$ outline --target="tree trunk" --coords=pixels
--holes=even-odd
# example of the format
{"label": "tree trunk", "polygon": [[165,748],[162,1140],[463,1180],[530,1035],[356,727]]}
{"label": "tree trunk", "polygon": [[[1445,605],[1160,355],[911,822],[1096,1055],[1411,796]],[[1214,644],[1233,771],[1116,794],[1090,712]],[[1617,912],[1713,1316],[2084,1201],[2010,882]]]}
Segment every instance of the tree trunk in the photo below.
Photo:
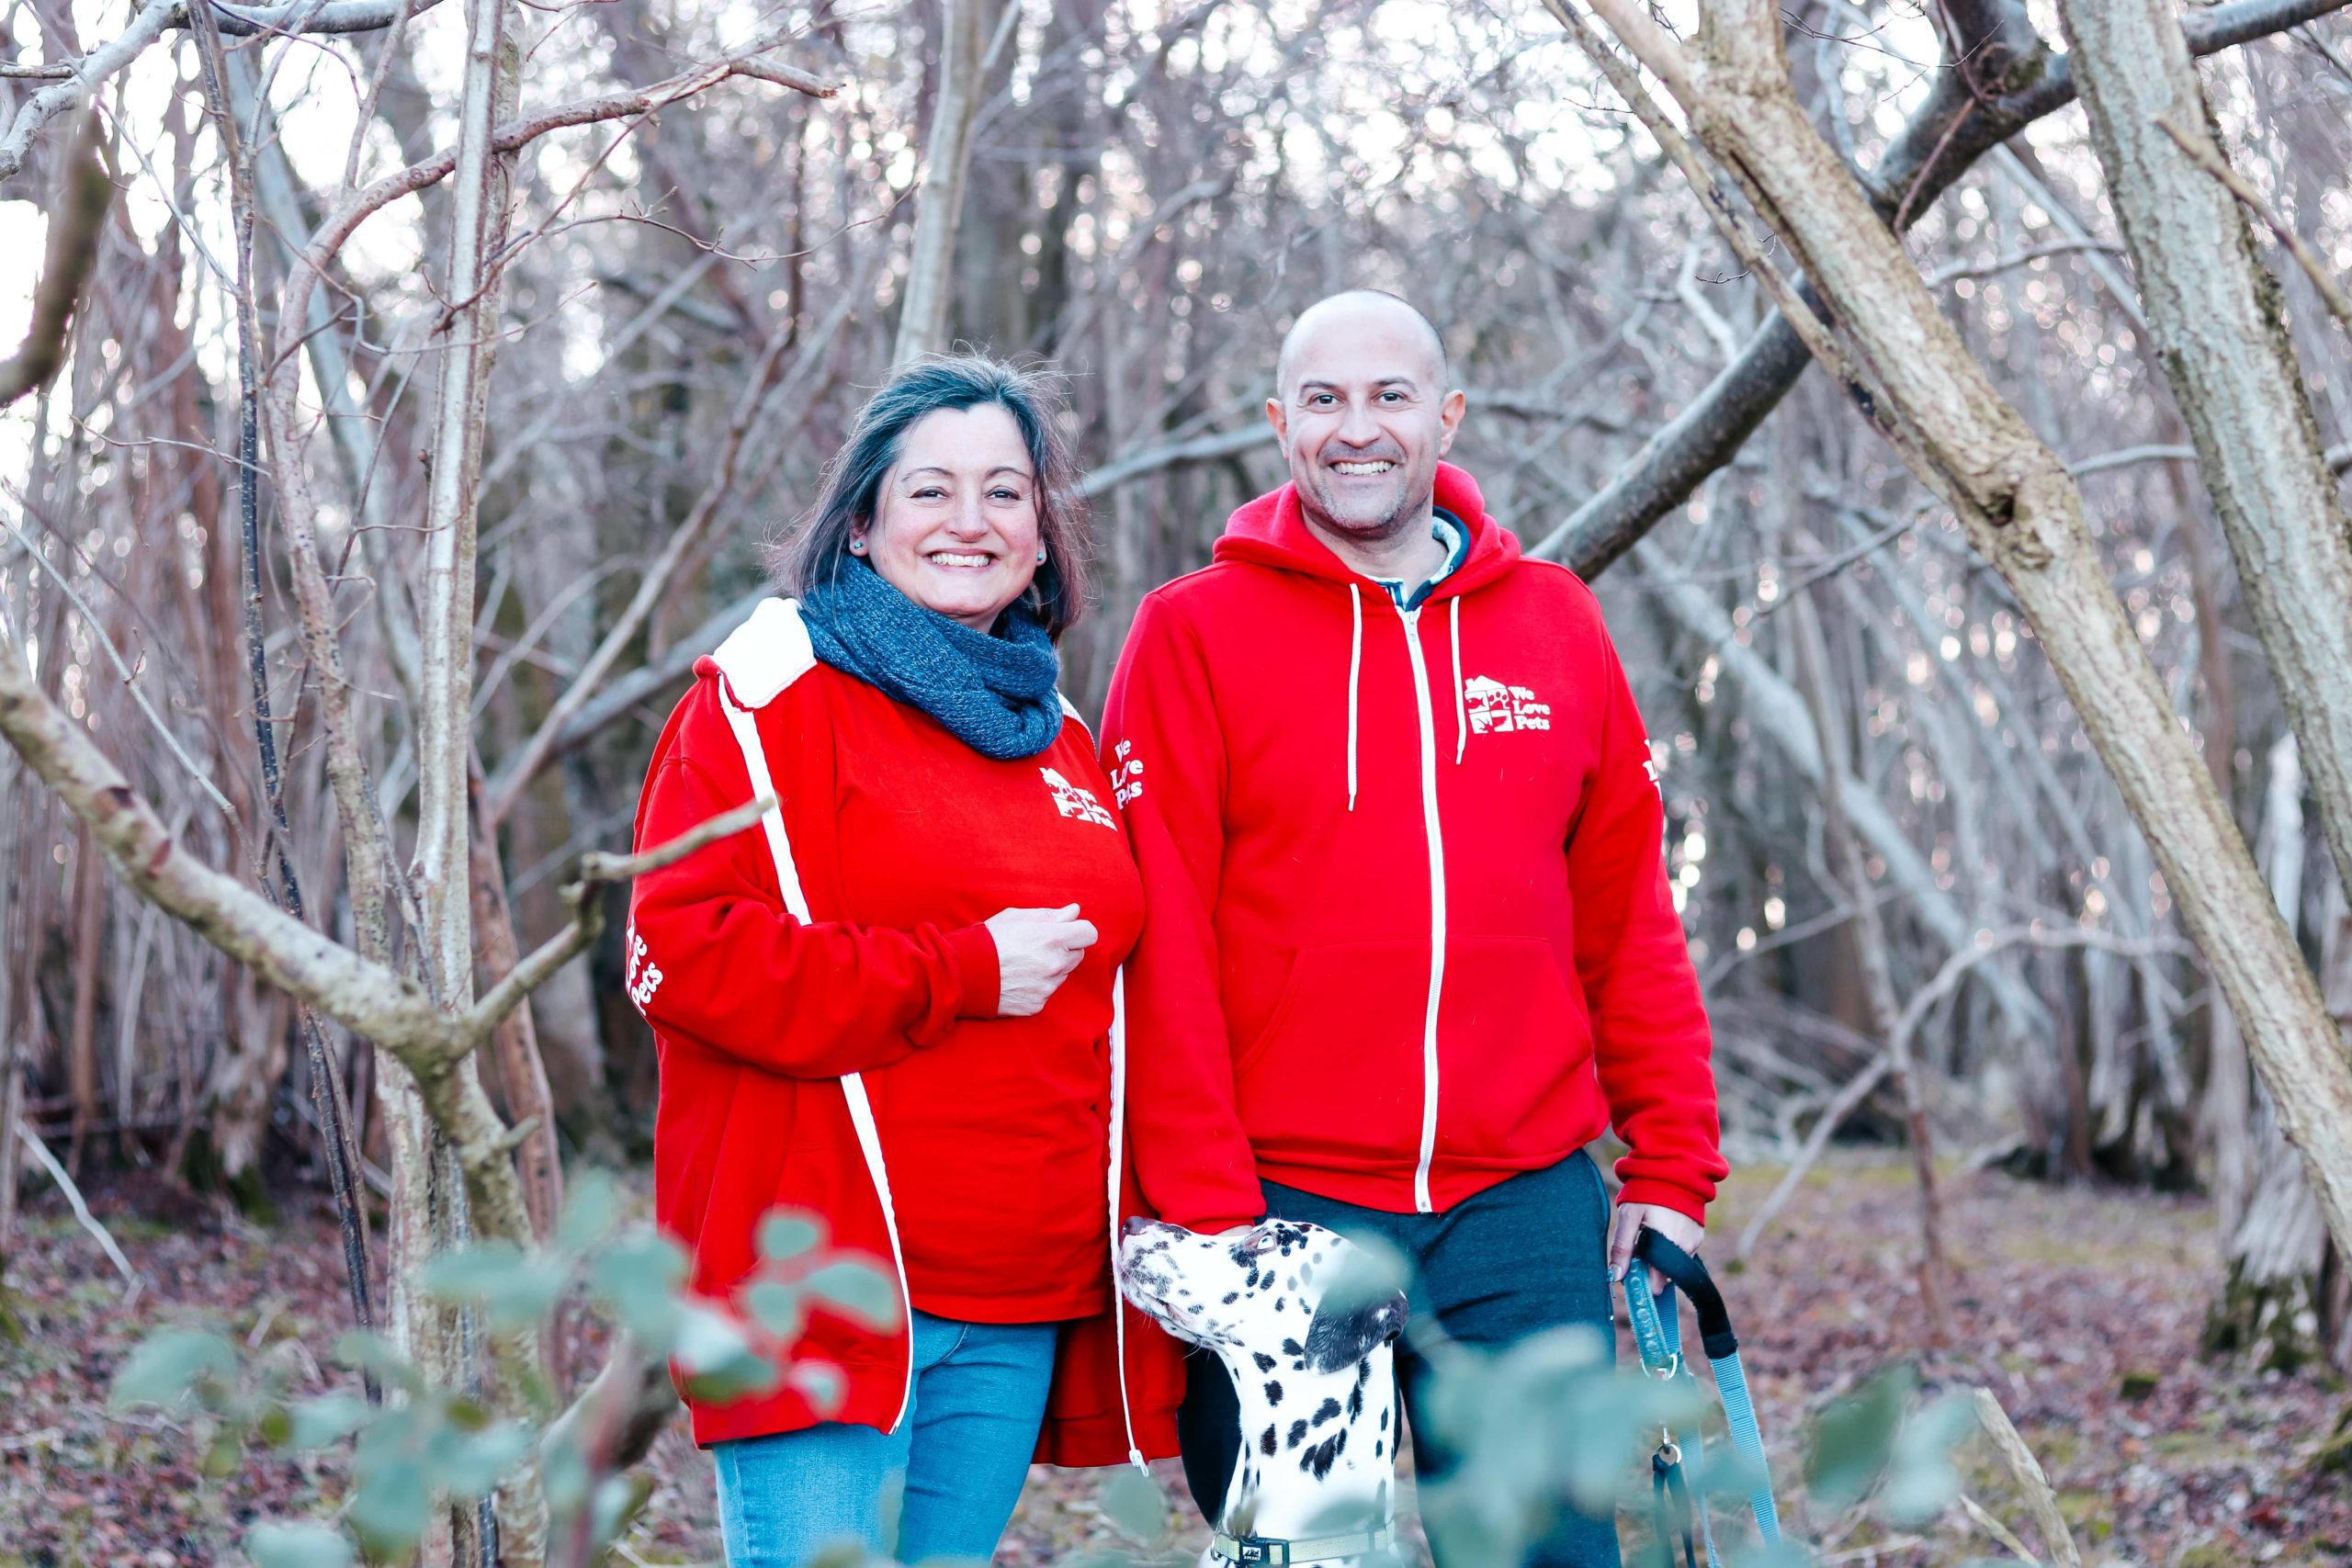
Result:
{"label": "tree trunk", "polygon": [[937,51],[938,73],[923,171],[915,200],[916,222],[893,364],[900,366],[948,347],[948,312],[953,292],[953,263],[963,203],[972,122],[978,105],[983,0],[940,0],[941,24]]}
{"label": "tree trunk", "polygon": [[2232,193],[2194,162],[2177,137],[2220,141],[2171,0],[2061,0],[2073,62],[2120,231],[2133,256],[2150,335],[2197,450],[2200,471],[2237,563],[2240,587],[2301,754],[2340,880],[2352,886],[2352,524],[2341,503],[2285,321],[2279,286],[2259,263],[2250,226]]}
{"label": "tree trunk", "polygon": [[78,1179],[87,1134],[97,1115],[99,1090],[96,1032],[99,959],[102,952],[102,926],[106,897],[100,854],[86,827],[76,836],[75,879],[72,914],[74,936],[73,1003],[68,1046],[68,1073],[72,1112],[71,1139],[67,1160],[68,1169]]}
{"label": "tree trunk", "polygon": [[[519,92],[520,55],[504,0],[468,0],[466,55],[451,191],[449,259],[445,280],[447,310],[435,339],[441,361],[424,539],[416,850],[424,951],[445,1011],[463,1011],[472,1000],[475,955],[471,902],[471,710],[477,505],[490,371],[500,313],[500,271],[514,156],[493,148],[491,129],[511,115]],[[437,1156],[404,1177],[409,1189],[424,1190],[440,1247],[462,1245],[478,1235],[528,1246],[533,1231],[512,1159],[503,1147],[460,1147],[468,1134],[447,1117],[435,1116],[446,1139]],[[526,1464],[499,1490],[495,1510],[466,1511],[457,1521],[461,1545],[473,1544],[484,1560],[533,1568],[544,1556],[545,1523],[536,1464]],[[480,1378],[492,1407],[522,1415],[526,1391],[540,1375],[538,1333],[488,1336],[486,1366],[460,1373],[463,1383]],[[429,1100],[463,1109],[473,1131],[496,1126],[470,1053],[442,1069],[441,1081],[416,1086]],[[494,1528],[495,1540],[465,1540],[469,1526]]]}
{"label": "tree trunk", "polygon": [[[1702,12],[1702,89],[1682,48],[1630,0],[1592,0],[1618,35],[1675,93],[1699,138],[1730,170],[1834,312],[1841,335],[1832,340],[1817,317],[1804,324],[1817,354],[1836,355],[1851,395],[1918,476],[1951,506],[1973,547],[1995,565],[2018,598],[2079,719],[2149,842],[2186,923],[2239,1021],[2289,1135],[2305,1159],[2334,1235],[2352,1245],[2352,1069],[2291,934],[2270,904],[2233,820],[2198,756],[2107,577],[2071,475],[1994,388],[1925,288],[1915,265],[1790,92],[1779,8],[1770,0],[1724,0]],[[1739,230],[1744,261],[1760,254],[1751,233]],[[1793,291],[1775,274],[1776,299],[1795,305]],[[1710,209],[1729,225],[1732,209],[1716,199]]]}
{"label": "tree trunk", "polygon": [[[2240,1358],[2257,1370],[2292,1371],[2317,1359],[2346,1366],[2346,1321],[2332,1260],[2338,1256],[2303,1168],[2291,1157],[2271,1098],[2246,1081],[2244,1055],[2226,1009],[2218,1009],[2215,1033],[2217,1047],[2209,1093],[2213,1111],[2218,1216],[2224,1239],[2225,1277],[2204,1325],[2207,1350]],[[2301,805],[2303,782],[2293,737],[2285,735],[2272,750],[2262,834],[2269,886],[2281,915],[2293,919],[2303,905],[2302,879],[2307,837]],[[2340,1024],[2352,1019],[2352,932],[2347,934],[2341,883],[2331,883],[2322,899],[2322,980],[2325,1000]]]}
{"label": "tree trunk", "polygon": [[[1927,1345],[1939,1348],[1950,1341],[1945,1291],[1948,1277],[1932,1136],[1908,1032],[1898,1027],[1902,1009],[1895,997],[1885,928],[1857,838],[1846,818],[1836,782],[1849,776],[1845,731],[1832,705],[1826,655],[1811,591],[1806,591],[1791,606],[1798,672],[1824,750],[1824,771],[1816,791],[1822,807],[1825,857],[1836,894],[1855,911],[1848,925],[1871,1031],[1886,1051],[1889,1078],[1903,1106],[1919,1210],[1921,1253],[1917,1270]],[[1818,553],[1814,542],[1798,534],[1803,550]]]}

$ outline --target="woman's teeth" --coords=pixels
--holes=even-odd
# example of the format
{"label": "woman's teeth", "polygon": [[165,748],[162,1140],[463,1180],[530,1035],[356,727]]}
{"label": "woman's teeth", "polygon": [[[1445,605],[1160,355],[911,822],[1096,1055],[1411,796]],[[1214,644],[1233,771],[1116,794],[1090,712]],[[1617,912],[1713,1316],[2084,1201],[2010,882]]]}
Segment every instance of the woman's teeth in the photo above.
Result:
{"label": "woman's teeth", "polygon": [[993,558],[984,553],[945,552],[934,552],[927,558],[936,566],[958,570],[983,569],[991,564]]}

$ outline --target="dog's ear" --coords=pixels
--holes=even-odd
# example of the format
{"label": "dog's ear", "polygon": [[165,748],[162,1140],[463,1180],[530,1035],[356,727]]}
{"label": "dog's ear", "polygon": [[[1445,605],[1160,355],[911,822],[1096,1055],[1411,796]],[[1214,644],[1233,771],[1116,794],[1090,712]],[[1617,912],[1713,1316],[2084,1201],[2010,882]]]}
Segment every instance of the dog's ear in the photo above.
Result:
{"label": "dog's ear", "polygon": [[1337,1372],[1362,1360],[1385,1341],[1403,1332],[1408,1314],[1404,1292],[1395,1292],[1368,1301],[1359,1296],[1351,1301],[1335,1294],[1319,1307],[1310,1324],[1304,1348],[1308,1367],[1318,1373]]}

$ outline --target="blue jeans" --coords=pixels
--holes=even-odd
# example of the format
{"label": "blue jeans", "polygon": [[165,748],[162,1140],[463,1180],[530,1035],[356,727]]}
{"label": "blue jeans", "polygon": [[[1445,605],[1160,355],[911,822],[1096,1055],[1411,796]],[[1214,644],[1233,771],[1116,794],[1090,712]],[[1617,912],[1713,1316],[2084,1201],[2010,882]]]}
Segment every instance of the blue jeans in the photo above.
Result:
{"label": "blue jeans", "polygon": [[[728,1568],[796,1568],[829,1544],[849,1540],[911,1564],[936,1557],[989,1560],[1018,1501],[1039,1434],[1055,1360],[1057,1324],[973,1325],[913,1312],[914,1392],[910,1407],[895,1433],[836,1423],[714,1445],[718,1504]],[[894,1532],[885,1518],[884,1494],[895,1488],[901,1496]]]}

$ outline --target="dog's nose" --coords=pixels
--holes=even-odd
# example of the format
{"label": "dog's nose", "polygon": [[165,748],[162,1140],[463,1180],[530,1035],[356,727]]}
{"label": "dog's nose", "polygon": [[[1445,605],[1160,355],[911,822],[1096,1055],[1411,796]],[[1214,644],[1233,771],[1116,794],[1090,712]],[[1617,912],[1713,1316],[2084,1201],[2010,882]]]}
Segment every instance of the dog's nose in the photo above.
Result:
{"label": "dog's nose", "polygon": [[1122,1227],[1124,1235],[1134,1238],[1150,1229],[1156,1223],[1145,1215],[1129,1215]]}

